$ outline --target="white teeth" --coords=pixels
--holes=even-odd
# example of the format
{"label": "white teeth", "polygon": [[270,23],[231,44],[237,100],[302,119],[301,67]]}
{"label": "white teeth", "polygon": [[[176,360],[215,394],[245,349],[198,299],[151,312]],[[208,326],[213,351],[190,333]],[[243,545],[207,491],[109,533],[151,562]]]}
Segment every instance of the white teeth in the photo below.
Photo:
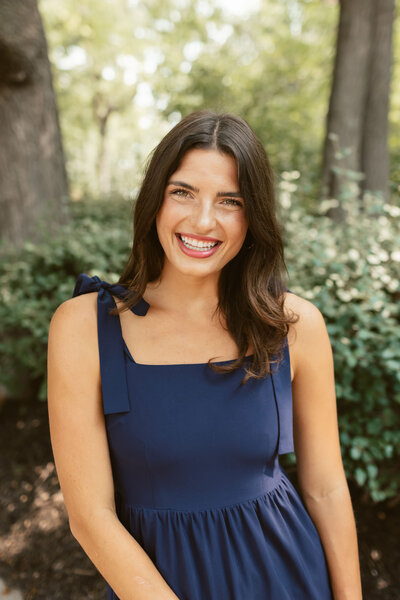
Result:
{"label": "white teeth", "polygon": [[186,246],[193,249],[197,249],[208,250],[214,247],[218,242],[211,243],[203,241],[195,240],[191,238],[181,235],[181,239],[185,245]]}

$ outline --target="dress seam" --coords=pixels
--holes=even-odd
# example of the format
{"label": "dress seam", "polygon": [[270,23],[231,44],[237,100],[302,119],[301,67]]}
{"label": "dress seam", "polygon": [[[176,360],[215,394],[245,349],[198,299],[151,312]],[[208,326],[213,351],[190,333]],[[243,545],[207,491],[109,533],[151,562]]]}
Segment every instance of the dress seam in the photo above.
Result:
{"label": "dress seam", "polygon": [[131,509],[158,512],[162,511],[179,513],[196,514],[204,512],[222,511],[231,509],[236,507],[254,503],[274,493],[282,484],[285,480],[282,471],[279,471],[277,484],[271,489],[255,497],[228,505],[219,506],[192,510],[173,508],[167,508],[147,507],[128,503],[120,502],[120,505]]}

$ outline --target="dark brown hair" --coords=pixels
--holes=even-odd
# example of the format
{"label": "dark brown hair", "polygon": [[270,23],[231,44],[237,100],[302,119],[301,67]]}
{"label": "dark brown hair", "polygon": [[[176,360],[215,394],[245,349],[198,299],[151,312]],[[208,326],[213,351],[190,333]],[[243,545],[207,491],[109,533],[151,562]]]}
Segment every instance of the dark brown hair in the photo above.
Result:
{"label": "dark brown hair", "polygon": [[147,164],[143,181],[134,207],[133,244],[127,264],[118,282],[128,290],[122,305],[113,310],[111,314],[117,314],[134,306],[144,294],[147,283],[160,278],[164,260],[164,252],[158,238],[156,227],[156,216],[161,207],[169,178],[178,168],[185,153],[194,148],[216,149],[233,157],[237,163],[239,188],[244,200],[248,227],[246,238],[238,254],[222,268],[218,284],[219,301],[216,310],[224,315],[227,327],[238,347],[240,358],[226,365],[207,363],[213,371],[221,373],[230,372],[242,366],[250,343],[253,349],[252,360],[242,384],[252,377],[264,377],[270,373],[272,362],[278,365],[283,356],[283,343],[289,331],[289,324],[298,321],[284,313],[284,294],[287,288],[282,274],[287,271],[284,258],[282,229],[276,218],[276,204],[272,169],[263,146],[247,122],[236,115],[224,113],[220,114],[205,110],[188,115],[169,131],[152,153]]}

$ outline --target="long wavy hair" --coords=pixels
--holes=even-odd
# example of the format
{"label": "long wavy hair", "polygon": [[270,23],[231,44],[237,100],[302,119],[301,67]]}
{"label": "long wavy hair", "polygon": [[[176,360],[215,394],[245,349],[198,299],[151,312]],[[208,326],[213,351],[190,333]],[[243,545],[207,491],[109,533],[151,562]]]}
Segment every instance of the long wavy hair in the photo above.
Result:
{"label": "long wavy hair", "polygon": [[216,313],[224,315],[226,325],[238,347],[239,358],[228,364],[213,364],[210,358],[207,364],[214,372],[221,373],[231,372],[244,365],[249,344],[254,348],[249,366],[245,366],[244,384],[250,377],[259,378],[267,376],[272,370],[272,364],[278,366],[283,357],[283,344],[288,333],[290,323],[297,322],[299,317],[292,312],[290,316],[284,312],[284,295],[287,289],[284,275],[287,271],[284,258],[283,230],[277,219],[273,175],[269,160],[262,144],[246,121],[236,115],[203,110],[188,115],[169,131],[150,155],[134,208],[133,223],[133,243],[129,258],[118,283],[126,288],[126,292],[122,304],[109,312],[116,315],[131,308],[143,297],[147,283],[159,278],[164,264],[164,251],[159,241],[156,226],[156,216],[162,205],[165,191],[169,178],[177,169],[185,154],[193,148],[214,149],[233,157],[237,163],[239,190],[245,202],[248,229],[245,240],[238,254],[222,268],[218,283],[218,302]]}

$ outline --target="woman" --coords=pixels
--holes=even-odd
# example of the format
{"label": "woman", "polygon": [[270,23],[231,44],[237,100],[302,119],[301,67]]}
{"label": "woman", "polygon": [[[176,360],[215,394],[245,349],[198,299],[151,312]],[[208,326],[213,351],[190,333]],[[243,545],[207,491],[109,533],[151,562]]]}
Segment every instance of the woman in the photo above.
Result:
{"label": "woman", "polygon": [[[182,119],[158,145],[147,168],[134,210],[134,237],[131,255],[119,282],[114,285],[82,273],[77,280],[72,298],[57,307],[50,324],[48,360],[48,399],[53,452],[73,534],[108,583],[108,599],[130,600],[360,600],[361,591],[355,523],[339,446],[332,352],[323,317],[315,305],[288,291],[282,278],[285,267],[281,231],[276,219],[272,172],[263,147],[247,123],[237,116],[201,111]],[[279,462],[279,455],[296,450],[301,500]]]}

